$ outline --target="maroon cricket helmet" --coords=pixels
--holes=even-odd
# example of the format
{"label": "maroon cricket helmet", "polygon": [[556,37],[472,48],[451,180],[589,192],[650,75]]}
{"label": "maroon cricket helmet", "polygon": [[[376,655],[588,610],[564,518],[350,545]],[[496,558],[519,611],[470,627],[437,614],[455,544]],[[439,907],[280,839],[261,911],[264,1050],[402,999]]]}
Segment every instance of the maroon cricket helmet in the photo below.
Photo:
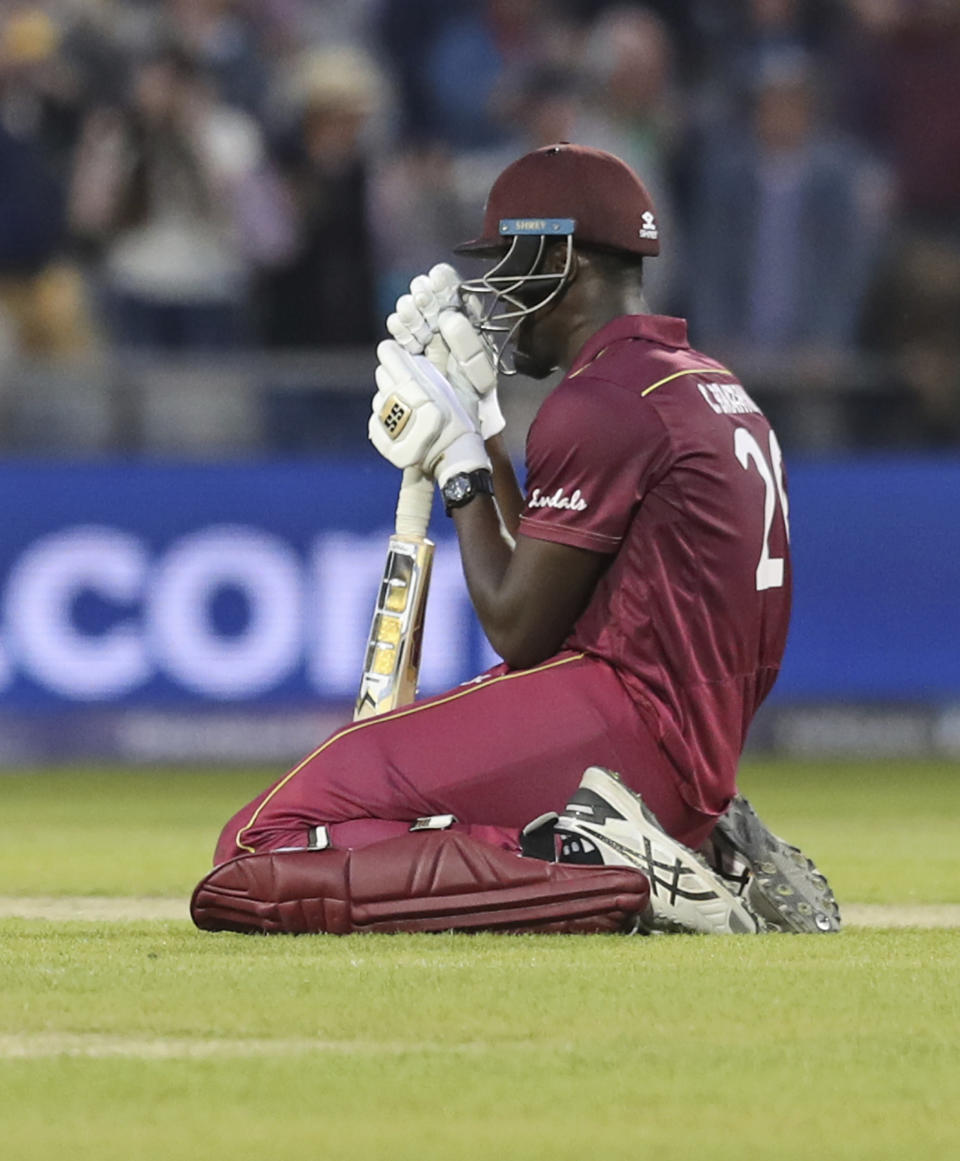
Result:
{"label": "maroon cricket helmet", "polygon": [[644,184],[624,161],[605,151],[582,145],[559,143],[530,152],[509,165],[496,180],[487,199],[481,236],[455,247],[457,253],[481,255],[500,253],[510,240],[500,224],[508,221],[574,219],[574,242],[650,257],[659,255],[659,234],[653,202]]}

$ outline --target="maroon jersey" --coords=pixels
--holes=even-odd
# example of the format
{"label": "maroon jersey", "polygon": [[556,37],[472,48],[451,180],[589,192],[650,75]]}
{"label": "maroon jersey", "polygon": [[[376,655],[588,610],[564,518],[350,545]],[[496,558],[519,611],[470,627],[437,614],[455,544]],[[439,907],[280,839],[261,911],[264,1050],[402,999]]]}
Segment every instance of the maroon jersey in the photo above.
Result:
{"label": "maroon jersey", "polygon": [[790,604],[788,509],[780,450],[769,423],[728,369],[689,347],[684,320],[654,316],[616,318],[586,343],[566,378],[546,399],[530,429],[527,447],[527,502],[519,525],[521,534],[610,555],[609,565],[566,645],[611,662],[677,770],[683,795],[697,810],[720,811],[735,791],[735,771],[752,717],[776,679],[786,641]]}

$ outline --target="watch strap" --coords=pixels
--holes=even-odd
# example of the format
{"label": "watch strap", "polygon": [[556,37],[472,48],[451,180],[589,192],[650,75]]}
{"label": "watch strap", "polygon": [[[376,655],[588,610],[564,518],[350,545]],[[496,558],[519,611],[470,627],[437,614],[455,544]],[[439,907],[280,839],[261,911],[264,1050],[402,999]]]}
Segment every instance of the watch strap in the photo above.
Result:
{"label": "watch strap", "polygon": [[446,513],[449,517],[455,508],[463,507],[479,494],[494,495],[492,472],[487,468],[481,468],[471,471],[454,475],[442,486],[441,493]]}

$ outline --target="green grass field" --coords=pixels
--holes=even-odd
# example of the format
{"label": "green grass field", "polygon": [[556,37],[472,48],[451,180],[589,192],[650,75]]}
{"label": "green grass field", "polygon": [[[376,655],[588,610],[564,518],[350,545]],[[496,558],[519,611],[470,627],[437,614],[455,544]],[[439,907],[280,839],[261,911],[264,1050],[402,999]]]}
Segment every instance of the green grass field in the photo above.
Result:
{"label": "green grass field", "polygon": [[[95,922],[0,918],[0,1101],[5,1159],[40,1161],[280,1156],[343,1159],[673,1159],[948,1159],[960,1154],[960,928],[849,928],[836,937],[705,938],[427,936],[273,939],[201,934],[184,921]],[[0,897],[130,896],[183,899],[205,869],[219,824],[271,777],[262,771],[235,773],[59,771],[0,775]],[[898,904],[913,908],[960,904],[960,767],[920,763],[834,766],[783,764],[746,768],[741,784],[771,826],[805,847],[829,876],[842,903]]]}

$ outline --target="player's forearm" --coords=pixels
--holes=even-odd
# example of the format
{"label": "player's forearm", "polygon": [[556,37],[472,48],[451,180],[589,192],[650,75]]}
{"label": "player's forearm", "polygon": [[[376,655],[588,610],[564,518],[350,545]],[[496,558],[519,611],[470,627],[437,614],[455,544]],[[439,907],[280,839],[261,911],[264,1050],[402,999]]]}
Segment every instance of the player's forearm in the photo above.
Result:
{"label": "player's forearm", "polygon": [[517,570],[513,554],[500,535],[500,524],[493,501],[489,497],[479,496],[464,507],[453,512],[459,542],[464,575],[477,616],[492,647],[510,666],[524,668],[543,662],[559,649],[573,619],[562,606],[559,619],[554,616],[549,600],[525,579]]}
{"label": "player's forearm", "polygon": [[495,628],[500,616],[500,593],[512,553],[501,535],[497,509],[491,497],[478,496],[465,506],[454,510],[453,517],[458,537],[464,575],[471,598],[480,621],[489,637],[491,627]]}
{"label": "player's forearm", "polygon": [[517,664],[514,623],[516,618],[505,592],[504,582],[512,553],[502,536],[495,506],[491,498],[480,496],[463,508],[454,511],[453,516],[458,536],[463,570],[470,597],[482,627],[494,650],[511,664]]}
{"label": "player's forearm", "polygon": [[485,446],[491,461],[495,494],[497,503],[504,526],[511,537],[515,538],[519,527],[520,515],[524,506],[524,497],[517,480],[502,433],[486,440]]}

